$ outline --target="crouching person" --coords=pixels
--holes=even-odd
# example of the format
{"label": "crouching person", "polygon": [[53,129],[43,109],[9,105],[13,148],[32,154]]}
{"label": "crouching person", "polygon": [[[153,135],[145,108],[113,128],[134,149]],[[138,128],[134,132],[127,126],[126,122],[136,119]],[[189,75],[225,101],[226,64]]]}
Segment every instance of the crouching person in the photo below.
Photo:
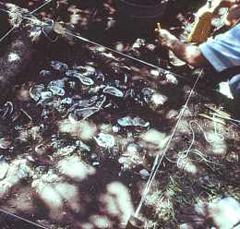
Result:
{"label": "crouching person", "polygon": [[163,29],[157,29],[158,38],[158,42],[172,51],[178,58],[195,67],[213,67],[217,73],[215,79],[218,83],[220,76],[227,76],[227,77],[231,92],[235,100],[240,100],[240,31],[240,2],[237,0],[214,0],[210,9],[211,12],[215,13],[222,7],[228,7],[229,10],[226,16],[226,24],[229,29],[225,32],[216,36],[215,38],[210,38],[205,42],[199,45],[196,45],[182,42],[169,32]]}

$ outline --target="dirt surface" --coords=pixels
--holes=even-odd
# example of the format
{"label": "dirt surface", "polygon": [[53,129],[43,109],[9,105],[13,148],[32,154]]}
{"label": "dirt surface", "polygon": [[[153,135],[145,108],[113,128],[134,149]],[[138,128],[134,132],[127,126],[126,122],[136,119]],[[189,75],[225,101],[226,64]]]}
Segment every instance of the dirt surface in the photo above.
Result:
{"label": "dirt surface", "polygon": [[[34,66],[28,66],[35,71],[20,73],[28,79],[16,84],[14,98],[2,105],[0,109],[1,119],[0,148],[0,205],[3,209],[48,228],[81,229],[125,228],[127,221],[137,208],[156,157],[163,158],[138,216],[144,223],[144,228],[178,228],[181,224],[186,222],[181,209],[200,202],[210,202],[227,195],[240,200],[239,133],[239,126],[234,122],[216,117],[212,113],[219,114],[219,110],[226,112],[234,118],[229,100],[209,88],[204,76],[192,94],[188,104],[184,107],[200,69],[194,70],[188,66],[175,67],[165,48],[156,46],[153,30],[157,21],[161,21],[163,26],[170,29],[179,36],[184,37],[192,18],[193,10],[198,7],[184,1],[172,2],[164,17],[145,22],[124,18],[116,10],[112,1],[104,1],[103,5],[97,1],[80,1],[77,5],[70,1],[58,1],[57,6],[49,5],[35,14],[37,18],[43,20],[50,18],[59,21],[72,33],[80,35],[124,53],[162,67],[156,69],[109,51],[105,48],[85,42],[63,32],[56,41],[50,41],[37,52]],[[13,225],[6,214],[1,213],[1,228],[19,228],[20,221]],[[40,1],[30,1],[28,6],[25,1],[16,1],[20,6],[31,10],[40,5]],[[36,228],[27,224],[20,228]],[[172,134],[180,117],[176,133]]]}

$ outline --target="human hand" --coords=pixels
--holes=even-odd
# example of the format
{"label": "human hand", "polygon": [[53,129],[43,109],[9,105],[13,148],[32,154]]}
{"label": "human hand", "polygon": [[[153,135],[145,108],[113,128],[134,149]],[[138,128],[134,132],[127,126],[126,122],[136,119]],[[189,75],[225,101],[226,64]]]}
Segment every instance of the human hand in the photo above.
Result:
{"label": "human hand", "polygon": [[158,43],[166,47],[171,49],[175,41],[179,40],[178,39],[168,31],[164,29],[158,29],[158,28],[155,30],[157,34]]}

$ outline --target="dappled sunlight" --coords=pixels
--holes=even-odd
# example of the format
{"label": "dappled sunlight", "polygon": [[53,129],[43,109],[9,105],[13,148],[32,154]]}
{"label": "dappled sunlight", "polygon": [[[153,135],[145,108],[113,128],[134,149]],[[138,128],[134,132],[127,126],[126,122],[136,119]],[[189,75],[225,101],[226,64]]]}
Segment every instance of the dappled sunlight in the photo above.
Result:
{"label": "dappled sunlight", "polygon": [[203,228],[207,228],[207,221],[217,228],[225,229],[230,228],[234,228],[239,223],[240,217],[239,210],[240,212],[240,206],[239,202],[235,199],[231,197],[226,197],[222,199],[216,199],[210,203],[198,203],[192,206],[185,208],[181,208],[181,221],[184,221],[184,224],[182,224],[181,228],[193,228],[197,227]]}
{"label": "dappled sunlight", "polygon": [[22,101],[26,101],[24,102],[29,101],[30,101],[29,90],[25,85],[20,88],[17,88],[15,91],[15,95],[17,100]]}
{"label": "dappled sunlight", "polygon": [[[177,135],[190,134],[191,132],[191,131],[189,123],[190,123],[188,119],[190,117],[183,119],[182,119],[178,126],[177,133],[176,133]],[[192,114],[191,113],[190,118],[192,118]]]}
{"label": "dappled sunlight", "polygon": [[120,221],[123,225],[126,224],[131,214],[133,214],[134,210],[133,206],[132,199],[129,193],[129,189],[126,186],[119,182],[115,181],[107,185],[106,190],[107,188],[107,193],[103,195],[102,200],[105,206],[107,212],[111,215],[118,216],[118,217]]}
{"label": "dappled sunlight", "polygon": [[145,148],[149,150],[149,154],[156,155],[158,155],[165,147],[166,146],[169,139],[169,135],[168,137],[165,133],[162,133],[154,129],[151,129],[145,133],[141,134],[140,138],[145,142],[141,142],[144,146]]}
{"label": "dappled sunlight", "polygon": [[90,218],[90,222],[92,222],[94,228],[105,229],[111,228],[111,223],[107,217],[103,215],[92,215]]}
{"label": "dappled sunlight", "polygon": [[132,141],[132,139],[125,139],[125,142],[122,141],[122,145],[121,146],[123,151],[118,160],[118,161],[122,166],[122,170],[132,169],[140,165],[145,166],[146,166],[146,159],[145,159],[147,152],[145,148],[143,148],[142,144],[137,142]]}
{"label": "dappled sunlight", "polygon": [[70,209],[75,213],[80,213],[78,212],[83,209],[81,209],[81,204],[79,200],[79,194],[78,190],[76,186],[68,183],[66,182],[63,182],[55,184],[55,189],[63,199],[66,206]]}
{"label": "dappled sunlight", "polygon": [[80,202],[80,198],[78,189],[75,185],[71,184],[64,180],[64,178],[53,173],[49,172],[50,173],[43,175],[40,179],[35,179],[32,183],[32,187],[35,191],[35,198],[40,199],[49,211],[49,218],[56,220],[62,220],[66,217],[69,210],[76,214],[82,211]]}
{"label": "dappled sunlight", "polygon": [[231,163],[239,163],[239,156],[240,156],[238,151],[238,153],[231,151],[232,152],[228,152],[226,156],[226,160]]}
{"label": "dappled sunlight", "polygon": [[8,56],[8,61],[11,62],[17,61],[21,59],[20,58],[18,54],[14,53],[10,53]]}
{"label": "dappled sunlight", "polygon": [[210,133],[207,135],[210,142],[209,143],[212,149],[211,152],[212,154],[218,156],[218,155],[221,156],[225,156],[227,151],[227,146],[225,140],[222,135],[221,135],[214,133]]}
{"label": "dappled sunlight", "polygon": [[49,184],[46,184],[41,181],[39,181],[37,180],[32,183],[32,186],[35,190],[36,188],[36,194],[37,192],[39,198],[43,201],[44,205],[49,209],[49,216],[51,219],[58,220],[62,220],[64,216],[64,202],[62,198],[55,189],[53,185]]}
{"label": "dappled sunlight", "polygon": [[178,118],[176,117],[179,115],[179,111],[172,109],[168,111],[166,115],[166,118],[171,120],[172,119]]}
{"label": "dappled sunlight", "polygon": [[80,121],[76,121],[72,119],[65,119],[59,122],[59,131],[62,133],[68,133],[74,136],[76,136],[80,138],[82,140],[91,140],[92,138],[95,134],[97,130],[97,129],[96,125],[92,122],[89,122],[84,120]]}
{"label": "dappled sunlight", "polygon": [[150,99],[149,104],[150,102],[150,107],[154,108],[153,109],[153,110],[157,110],[161,108],[168,100],[168,97],[156,91],[154,91]]}
{"label": "dappled sunlight", "polygon": [[215,224],[220,228],[229,228],[229,227],[237,224],[238,222],[239,224],[240,216],[240,206],[239,202],[234,199],[230,197],[226,198],[219,201],[220,202],[209,204],[208,207],[209,216],[214,219]]}
{"label": "dappled sunlight", "polygon": [[107,124],[103,123],[98,126],[98,130],[101,132],[108,133],[112,133],[113,131],[113,126],[111,124]]}
{"label": "dappled sunlight", "polygon": [[186,172],[192,175],[196,175],[198,172],[198,167],[190,160],[192,159],[186,158],[182,159],[181,158],[178,162],[178,166],[179,168],[184,170]]}
{"label": "dappled sunlight", "polygon": [[[100,1],[87,1],[59,0],[57,6],[49,5],[41,10],[41,15],[36,13],[34,20],[46,18],[55,18],[65,28],[55,42],[47,42],[33,66],[34,70],[33,78],[24,83],[19,82],[15,89],[15,97],[0,108],[0,121],[9,123],[11,131],[4,131],[0,122],[0,198],[1,206],[17,214],[31,218],[34,222],[46,224],[46,228],[93,229],[116,229],[125,228],[130,216],[137,210],[147,229],[168,228],[177,228],[182,219],[177,218],[181,208],[199,202],[212,200],[223,194],[239,194],[238,182],[240,175],[239,165],[238,128],[226,120],[221,124],[212,119],[212,115],[205,105],[212,103],[219,105],[204,89],[204,94],[194,91],[188,104],[183,105],[187,101],[193,83],[175,75],[167,58],[163,57],[165,51],[157,47],[152,37],[137,39],[143,31],[132,31],[133,33],[121,33],[121,25],[114,25],[119,18],[112,0]],[[234,221],[237,217],[234,211],[229,207],[232,203],[222,204],[228,213],[219,211],[222,219],[225,214]],[[125,56],[117,54],[103,46],[89,43],[87,39],[101,43],[116,50],[124,52]],[[13,52],[7,56],[9,62],[18,63],[19,56]],[[213,216],[219,209],[209,205],[209,216]],[[72,33],[84,37],[81,41],[68,35]],[[204,214],[207,204],[203,210],[195,209],[198,214]],[[20,73],[24,78],[28,73],[28,69]],[[190,72],[184,72],[184,77],[191,78]],[[142,59],[141,63],[126,56]],[[15,46],[23,45],[20,41],[16,41]],[[40,2],[34,0],[32,7]]]}
{"label": "dappled sunlight", "polygon": [[31,172],[30,166],[29,168],[26,161],[27,160],[19,159],[21,160],[16,160],[11,163],[11,167],[8,163],[2,162],[1,163],[0,167],[2,174],[2,179],[0,182],[0,199],[4,198],[7,195],[9,195],[13,188],[20,184],[21,180],[28,177]]}
{"label": "dappled sunlight", "polygon": [[88,165],[82,161],[81,162],[81,158],[77,156],[73,156],[69,157],[60,161],[57,166],[58,169],[61,174],[70,178],[75,181],[81,181],[92,175],[96,172],[95,168],[89,165]]}
{"label": "dappled sunlight", "polygon": [[89,21],[91,18],[92,11],[90,10],[82,10],[78,8],[77,7],[76,5],[72,5],[72,6],[68,8],[68,12],[70,13],[70,20],[71,24],[83,27],[87,26],[89,23]]}

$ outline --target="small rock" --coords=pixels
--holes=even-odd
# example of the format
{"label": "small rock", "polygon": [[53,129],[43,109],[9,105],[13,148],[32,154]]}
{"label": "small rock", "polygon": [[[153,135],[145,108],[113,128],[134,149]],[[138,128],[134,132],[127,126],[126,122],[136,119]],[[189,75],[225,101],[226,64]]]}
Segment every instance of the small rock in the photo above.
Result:
{"label": "small rock", "polygon": [[139,173],[142,179],[149,179],[147,178],[151,175],[150,174],[146,169],[142,169]]}
{"label": "small rock", "polygon": [[151,102],[155,108],[158,108],[165,104],[165,103],[168,99],[166,96],[159,93],[154,93],[151,98]]}
{"label": "small rock", "polygon": [[112,95],[118,97],[123,97],[124,95],[122,91],[114,87],[108,86],[105,88],[104,87],[103,93]]}

